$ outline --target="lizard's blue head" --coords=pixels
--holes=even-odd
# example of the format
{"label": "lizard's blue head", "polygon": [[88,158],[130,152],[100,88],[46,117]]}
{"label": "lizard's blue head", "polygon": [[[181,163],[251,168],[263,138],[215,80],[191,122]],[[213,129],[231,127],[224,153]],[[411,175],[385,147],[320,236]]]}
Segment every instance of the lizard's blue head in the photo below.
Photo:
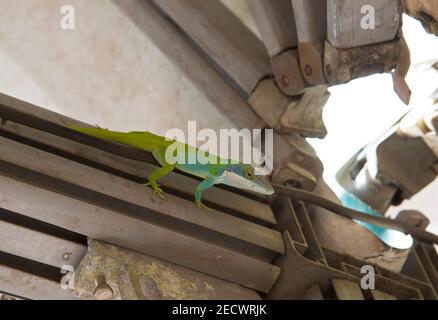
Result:
{"label": "lizard's blue head", "polygon": [[249,190],[261,194],[270,195],[274,193],[272,186],[268,182],[257,176],[255,174],[254,168],[248,164],[232,164],[228,169],[224,171],[220,179],[222,183],[237,188]]}

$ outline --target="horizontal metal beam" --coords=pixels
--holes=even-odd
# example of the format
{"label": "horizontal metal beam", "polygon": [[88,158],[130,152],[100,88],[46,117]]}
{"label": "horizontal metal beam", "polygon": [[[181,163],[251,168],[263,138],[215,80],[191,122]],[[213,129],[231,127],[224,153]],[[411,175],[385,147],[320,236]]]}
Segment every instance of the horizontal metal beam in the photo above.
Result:
{"label": "horizontal metal beam", "polygon": [[[0,251],[6,252],[13,255],[25,258],[56,267],[60,268],[66,264],[76,267],[84,256],[87,250],[86,244],[77,243],[57,236],[46,233],[42,231],[30,228],[11,221],[4,221],[4,213],[0,208]],[[8,218],[15,213],[7,213]]]}
{"label": "horizontal metal beam", "polygon": [[9,294],[23,298],[38,300],[68,300],[75,299],[75,296],[68,290],[63,290],[61,287],[60,282],[50,280],[19,270],[0,264],[0,291]]}
{"label": "horizontal metal beam", "polygon": [[[123,214],[119,212],[94,205],[54,192],[22,182],[4,176],[5,167],[1,164],[0,187],[0,207],[24,215],[100,240],[105,241],[184,266],[267,293],[279,275],[280,269],[270,264],[211,243],[146,222],[141,218],[141,214],[136,218]],[[27,176],[31,175],[30,171],[25,173]],[[242,266],[245,266],[245,272],[242,272]]]}
{"label": "horizontal metal beam", "polygon": [[[273,254],[285,252],[280,233],[265,227],[216,211],[212,211],[206,214],[204,210],[197,208],[194,203],[171,195],[166,195],[166,200],[153,199],[152,190],[142,185],[75,162],[2,137],[0,137],[0,160],[14,164],[37,172],[84,188],[81,192],[81,197],[96,204],[103,205],[92,197],[87,197],[86,193],[92,191],[142,207],[144,218],[151,222],[183,231],[200,235],[206,233],[210,241],[214,239],[231,247],[239,248],[257,256],[260,251],[264,257],[266,253],[272,260]],[[68,193],[67,187],[58,186],[51,186],[57,192]]]}
{"label": "horizontal metal beam", "polygon": [[[87,165],[96,167],[100,169],[136,182],[143,180],[146,181],[151,173],[158,168],[156,165],[142,161],[137,161],[118,156],[53,134],[31,128],[12,121],[7,121],[5,125],[0,126],[0,135],[19,139],[23,142],[44,150],[69,158]],[[212,188],[203,194],[203,200],[210,206],[252,221],[267,225],[271,225],[276,223],[273,212],[269,205],[263,203],[220,188]],[[176,173],[171,173],[167,176],[163,177],[160,181],[166,192],[168,191],[192,201],[195,189],[200,182],[198,180]],[[27,109],[32,112],[32,105]],[[15,119],[19,121],[19,114]],[[0,106],[0,116],[2,111]]]}

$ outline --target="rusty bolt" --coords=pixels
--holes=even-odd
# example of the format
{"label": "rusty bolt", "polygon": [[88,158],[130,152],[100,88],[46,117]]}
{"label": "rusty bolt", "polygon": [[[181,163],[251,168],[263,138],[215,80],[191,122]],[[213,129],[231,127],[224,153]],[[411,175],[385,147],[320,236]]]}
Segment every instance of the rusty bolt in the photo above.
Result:
{"label": "rusty bolt", "polygon": [[281,77],[281,82],[284,87],[288,87],[290,82],[289,78],[285,75]]}
{"label": "rusty bolt", "polygon": [[311,76],[313,72],[313,71],[312,67],[308,64],[307,64],[304,69],[305,73],[307,76]]}
{"label": "rusty bolt", "polygon": [[108,300],[112,298],[114,293],[113,289],[107,283],[104,275],[99,275],[95,278],[96,286],[96,287],[93,294],[96,299],[99,300]]}

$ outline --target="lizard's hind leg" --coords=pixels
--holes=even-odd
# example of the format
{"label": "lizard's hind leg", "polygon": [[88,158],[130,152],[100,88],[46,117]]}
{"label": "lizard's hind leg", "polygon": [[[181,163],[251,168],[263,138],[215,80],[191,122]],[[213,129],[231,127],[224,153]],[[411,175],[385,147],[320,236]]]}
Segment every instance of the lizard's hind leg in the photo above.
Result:
{"label": "lizard's hind leg", "polygon": [[173,165],[166,165],[152,172],[147,183],[144,185],[149,186],[153,189],[153,199],[156,195],[157,196],[164,200],[164,192],[160,187],[160,186],[157,182],[157,180],[166,175],[174,170],[175,166]]}

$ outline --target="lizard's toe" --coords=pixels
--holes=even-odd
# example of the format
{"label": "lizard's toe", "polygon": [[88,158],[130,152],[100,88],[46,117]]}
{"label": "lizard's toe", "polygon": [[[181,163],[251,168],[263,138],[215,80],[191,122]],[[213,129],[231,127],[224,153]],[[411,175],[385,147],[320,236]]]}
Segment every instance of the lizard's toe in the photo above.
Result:
{"label": "lizard's toe", "polygon": [[155,189],[153,195],[156,196],[157,196],[161,199],[164,200],[165,198],[164,192],[161,188],[157,188],[156,191]]}
{"label": "lizard's toe", "polygon": [[212,211],[214,210],[210,208],[204,204],[200,201],[196,201],[196,205],[201,209],[203,209],[208,211]]}
{"label": "lizard's toe", "polygon": [[149,182],[144,184],[143,185],[151,187],[153,190],[152,199],[156,199],[157,197],[164,200],[165,199],[164,192],[157,183]]}

